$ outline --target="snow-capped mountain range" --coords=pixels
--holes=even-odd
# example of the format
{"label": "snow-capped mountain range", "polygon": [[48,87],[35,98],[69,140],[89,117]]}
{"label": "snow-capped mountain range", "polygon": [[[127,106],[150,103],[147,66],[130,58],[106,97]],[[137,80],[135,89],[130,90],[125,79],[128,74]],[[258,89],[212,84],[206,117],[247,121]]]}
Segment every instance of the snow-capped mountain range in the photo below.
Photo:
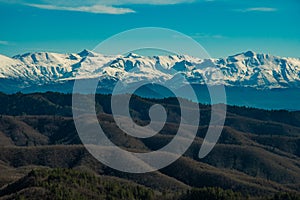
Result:
{"label": "snow-capped mountain range", "polygon": [[[100,54],[86,50],[75,54],[63,54],[43,52],[18,55],[11,58],[0,54],[0,90],[8,93],[25,90],[37,86],[41,87],[49,85],[55,85],[69,82],[75,79],[79,79],[100,78],[100,84],[102,88],[112,89],[111,81],[115,82],[120,79],[125,83],[133,83],[141,80],[145,80],[164,83],[170,81],[176,82],[176,79],[179,73],[184,76],[188,82],[195,84],[205,84],[216,85],[223,84],[227,86],[248,87],[259,89],[286,88],[300,88],[300,58],[289,58],[274,56],[267,54],[259,54],[249,51],[224,58],[216,59],[201,59],[183,55],[157,56],[142,56],[131,53],[125,56],[120,55],[110,56]],[[51,91],[51,86],[47,88]]]}

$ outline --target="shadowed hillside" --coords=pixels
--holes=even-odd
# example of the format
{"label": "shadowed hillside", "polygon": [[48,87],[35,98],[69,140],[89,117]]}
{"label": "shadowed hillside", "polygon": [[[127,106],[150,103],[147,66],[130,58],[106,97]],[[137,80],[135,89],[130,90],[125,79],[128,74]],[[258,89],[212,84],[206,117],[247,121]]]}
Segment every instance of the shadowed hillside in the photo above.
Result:
{"label": "shadowed hillside", "polygon": [[[1,107],[0,112],[0,188],[0,195],[5,199],[9,199],[22,198],[34,197],[38,200],[39,195],[46,194],[54,188],[64,188],[65,182],[58,182],[56,186],[38,185],[39,180],[48,180],[49,174],[56,172],[57,179],[61,180],[70,173],[90,173],[100,179],[107,177],[117,184],[121,183],[120,190],[125,190],[126,195],[137,195],[131,188],[138,184],[142,191],[148,191],[152,198],[175,198],[194,199],[200,194],[223,193],[217,189],[202,189],[205,188],[221,188],[225,190],[224,195],[230,198],[262,197],[267,198],[281,198],[291,195],[297,196],[300,192],[300,112],[279,110],[269,111],[251,108],[228,106],[227,116],[224,128],[218,143],[209,155],[203,159],[198,159],[198,153],[205,135],[210,118],[210,105],[199,105],[201,112],[201,119],[196,138],[184,156],[169,166],[156,172],[144,174],[131,174],[119,172],[108,167],[95,160],[83,147],[76,131],[72,117],[71,104],[71,95],[55,93],[23,94],[19,93],[12,95],[0,94]],[[118,128],[111,114],[110,105],[110,95],[96,95],[96,107],[99,122],[107,135],[114,143],[130,151],[138,151],[145,152],[159,149],[171,141],[177,131],[180,120],[180,110],[177,100],[173,98],[157,100],[145,99],[136,96],[132,97],[130,110],[134,121],[138,124],[147,124],[149,120],[148,111],[151,105],[158,103],[163,105],[166,109],[168,114],[167,122],[162,130],[152,138],[142,139],[131,137]],[[77,178],[66,190],[55,192],[81,196],[85,194],[90,194],[89,198],[99,197],[106,194],[110,195],[110,189],[96,190],[80,185],[78,190],[74,190]],[[42,169],[46,167],[46,171],[39,170],[40,176],[32,178],[31,169]],[[59,168],[58,171],[47,171],[51,168]],[[119,195],[114,197],[112,189],[112,198],[122,199]],[[71,169],[71,171],[59,170],[60,168]],[[221,196],[211,199],[225,199]],[[38,179],[33,183],[27,180]],[[131,186],[122,185],[124,181]],[[58,196],[49,196],[50,199]],[[71,199],[76,196],[67,196]]]}

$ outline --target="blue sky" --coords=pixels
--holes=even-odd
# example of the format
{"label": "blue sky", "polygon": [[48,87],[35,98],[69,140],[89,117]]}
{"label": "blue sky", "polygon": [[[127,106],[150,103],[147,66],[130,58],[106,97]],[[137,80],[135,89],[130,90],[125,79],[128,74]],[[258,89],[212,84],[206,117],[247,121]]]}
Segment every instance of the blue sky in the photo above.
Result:
{"label": "blue sky", "polygon": [[162,27],[176,30],[192,37],[204,47],[212,57],[222,57],[249,50],[283,56],[300,57],[300,2],[296,0],[256,0],[151,0],[147,1],[143,0],[88,0],[84,1],[74,0],[0,0],[0,53],[11,56],[20,53],[41,51],[64,52],[78,52],[84,49],[93,49],[98,43],[115,34],[129,29],[141,27]]}

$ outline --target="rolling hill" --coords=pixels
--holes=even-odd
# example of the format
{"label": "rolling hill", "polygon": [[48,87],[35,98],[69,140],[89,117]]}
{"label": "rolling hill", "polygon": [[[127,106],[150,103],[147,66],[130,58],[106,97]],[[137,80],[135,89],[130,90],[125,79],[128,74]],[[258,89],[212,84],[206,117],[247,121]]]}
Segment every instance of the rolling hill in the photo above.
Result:
{"label": "rolling hill", "polygon": [[[295,111],[275,110],[270,111],[246,107],[228,106],[227,116],[224,128],[218,143],[210,154],[203,159],[198,159],[198,153],[207,129],[210,116],[210,106],[199,104],[201,111],[201,119],[196,139],[191,146],[181,158],[169,166],[158,171],[144,174],[130,174],[117,171],[102,164],[93,158],[82,145],[75,128],[71,111],[71,94],[49,93],[0,95],[0,101],[5,103],[5,107],[0,108],[0,136],[1,140],[0,159],[1,174],[0,181],[2,188],[0,192],[4,199],[13,194],[26,194],[27,189],[16,187],[25,177],[29,176],[32,169],[56,168],[83,171],[100,177],[117,178],[117,182],[129,181],[131,186],[137,184],[150,190],[161,198],[164,193],[166,199],[182,198],[192,188],[219,188],[243,194],[243,199],[247,197],[260,198],[267,198],[284,193],[295,195],[299,194],[300,178],[300,112]],[[174,98],[162,99],[146,99],[133,95],[130,109],[135,121],[139,124],[145,124],[149,119],[147,109],[156,102],[165,106],[170,116],[164,128],[153,137],[145,139],[134,138],[124,133],[116,126],[109,108],[110,95],[96,95],[98,119],[101,125],[112,142],[130,151],[140,151],[144,152],[156,150],[171,141],[177,131],[178,125],[178,103]],[[32,192],[37,185],[25,184],[28,189],[28,195],[47,193],[49,187],[37,188],[37,193]],[[9,186],[11,186],[15,192],[7,192]],[[63,177],[65,172],[59,175]]]}

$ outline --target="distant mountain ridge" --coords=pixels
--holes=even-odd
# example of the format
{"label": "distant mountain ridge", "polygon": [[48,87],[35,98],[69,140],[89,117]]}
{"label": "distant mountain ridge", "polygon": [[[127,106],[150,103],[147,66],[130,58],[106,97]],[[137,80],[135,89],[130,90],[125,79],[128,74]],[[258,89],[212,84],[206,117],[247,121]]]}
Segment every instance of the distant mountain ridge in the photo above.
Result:
{"label": "distant mountain ridge", "polygon": [[[79,53],[63,54],[43,52],[18,55],[11,58],[0,54],[0,92],[10,94],[19,92],[26,93],[45,92],[50,91],[64,93],[72,93],[75,79],[80,81],[80,92],[90,93],[91,85],[98,81],[96,93],[103,94],[111,94],[117,82],[121,80],[121,93],[128,93],[128,88],[135,87],[137,83],[152,83],[134,92],[136,95],[147,98],[165,98],[175,96],[169,89],[176,92],[177,97],[185,98],[202,103],[210,104],[212,100],[205,84],[215,87],[217,92],[220,85],[224,84],[226,92],[226,102],[220,100],[214,100],[215,103],[224,103],[232,105],[246,106],[267,109],[277,109],[300,110],[299,98],[300,92],[300,59],[279,57],[266,54],[259,54],[249,51],[224,58],[216,59],[201,59],[185,55],[153,56],[143,56],[132,53],[125,55],[104,55],[87,50],[83,50]],[[197,96],[196,98],[189,98],[187,87],[188,84],[192,86]]]}
{"label": "distant mountain ridge", "polygon": [[[289,58],[274,56],[267,54],[259,54],[249,51],[224,58],[216,59],[201,59],[185,55],[155,56],[142,56],[131,53],[126,56],[119,55],[109,56],[100,54],[86,50],[79,53],[69,54],[47,53],[49,52],[29,53],[15,56],[11,58],[0,55],[0,91],[10,93],[26,90],[35,86],[35,91],[39,91],[36,86],[42,87],[50,85],[46,90],[51,90],[51,85],[55,85],[72,81],[76,78],[81,79],[100,78],[100,84],[103,89],[111,90],[112,85],[118,80],[121,80],[128,84],[143,80],[162,83],[172,83],[177,82],[178,74],[182,74],[189,83],[202,85],[206,83],[210,85],[216,85],[223,84],[230,87],[249,87],[259,89],[288,88],[300,88],[300,58]],[[58,91],[64,92],[65,86]]]}

